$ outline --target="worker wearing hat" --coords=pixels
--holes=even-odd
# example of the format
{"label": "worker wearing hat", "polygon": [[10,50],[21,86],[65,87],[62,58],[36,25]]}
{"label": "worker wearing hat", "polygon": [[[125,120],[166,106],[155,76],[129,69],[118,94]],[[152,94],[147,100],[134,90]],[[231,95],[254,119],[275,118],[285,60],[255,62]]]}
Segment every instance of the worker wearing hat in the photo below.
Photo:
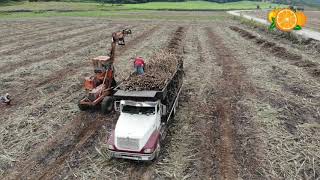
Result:
{"label": "worker wearing hat", "polygon": [[134,67],[137,74],[140,75],[144,74],[145,64],[145,63],[142,57],[136,57],[134,63]]}

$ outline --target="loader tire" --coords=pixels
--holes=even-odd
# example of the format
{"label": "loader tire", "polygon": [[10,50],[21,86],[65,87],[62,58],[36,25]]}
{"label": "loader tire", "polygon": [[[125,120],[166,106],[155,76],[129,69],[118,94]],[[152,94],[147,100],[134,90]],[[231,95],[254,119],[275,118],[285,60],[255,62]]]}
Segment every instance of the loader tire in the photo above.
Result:
{"label": "loader tire", "polygon": [[115,79],[113,78],[112,80],[111,87],[116,87],[117,85],[117,83]]}
{"label": "loader tire", "polygon": [[85,111],[89,109],[89,106],[84,104],[80,104],[80,103],[79,101],[78,106],[81,111]]}
{"label": "loader tire", "polygon": [[81,111],[85,111],[89,109],[90,107],[90,106],[85,104],[81,104],[81,100],[85,98],[87,96],[85,96],[79,100],[78,105],[78,106]]}
{"label": "loader tire", "polygon": [[113,103],[114,101],[112,97],[110,96],[106,96],[101,103],[101,112],[104,114],[110,113],[113,109]]}

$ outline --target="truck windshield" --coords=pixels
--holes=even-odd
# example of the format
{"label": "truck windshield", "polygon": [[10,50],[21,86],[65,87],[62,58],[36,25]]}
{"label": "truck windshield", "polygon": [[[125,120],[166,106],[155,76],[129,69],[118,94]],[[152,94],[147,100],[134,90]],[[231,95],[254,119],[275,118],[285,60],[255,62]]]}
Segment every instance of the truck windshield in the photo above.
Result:
{"label": "truck windshield", "polygon": [[122,111],[122,112],[132,114],[155,114],[155,107],[139,107],[127,105],[124,105]]}

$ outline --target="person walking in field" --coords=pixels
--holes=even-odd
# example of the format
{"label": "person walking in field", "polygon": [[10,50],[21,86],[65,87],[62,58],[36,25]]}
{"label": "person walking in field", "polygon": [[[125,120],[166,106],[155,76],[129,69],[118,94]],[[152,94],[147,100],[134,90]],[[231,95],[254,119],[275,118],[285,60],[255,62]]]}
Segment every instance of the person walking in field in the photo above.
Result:
{"label": "person walking in field", "polygon": [[4,96],[0,96],[0,104],[5,104],[9,105],[11,101],[10,96],[7,92]]}
{"label": "person walking in field", "polygon": [[145,74],[144,73],[145,67],[145,63],[142,57],[136,57],[134,63],[135,72],[139,75]]}

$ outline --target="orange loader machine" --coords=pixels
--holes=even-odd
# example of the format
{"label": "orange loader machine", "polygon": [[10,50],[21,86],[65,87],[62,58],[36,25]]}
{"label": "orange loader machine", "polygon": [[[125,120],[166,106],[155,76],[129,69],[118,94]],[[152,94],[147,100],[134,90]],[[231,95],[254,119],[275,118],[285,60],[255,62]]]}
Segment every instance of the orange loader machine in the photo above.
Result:
{"label": "orange loader machine", "polygon": [[91,108],[100,106],[103,113],[107,113],[112,111],[113,105],[113,100],[112,96],[113,94],[113,90],[117,84],[114,78],[114,67],[113,65],[115,56],[116,44],[121,45],[125,45],[124,37],[127,35],[132,33],[130,29],[125,29],[118,32],[114,32],[112,35],[112,40],[110,54],[109,56],[99,56],[92,59],[94,70],[94,76],[86,77],[84,85],[86,92],[86,96],[79,101],[78,105],[80,110],[86,110]]}

